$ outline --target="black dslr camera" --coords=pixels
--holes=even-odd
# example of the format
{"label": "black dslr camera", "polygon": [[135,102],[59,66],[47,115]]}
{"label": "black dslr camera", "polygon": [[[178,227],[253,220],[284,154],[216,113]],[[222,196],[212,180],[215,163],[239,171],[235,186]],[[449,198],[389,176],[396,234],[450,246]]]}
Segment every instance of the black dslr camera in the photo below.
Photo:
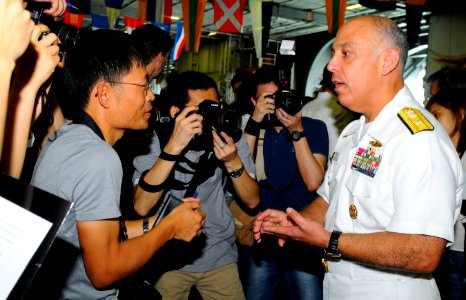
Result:
{"label": "black dslr camera", "polygon": [[[265,97],[271,98],[275,100],[275,109],[282,108],[288,115],[294,115],[300,111],[303,107],[303,103],[302,99],[297,96],[293,91],[287,90],[279,90],[273,94]],[[274,126],[281,126],[282,124],[278,119],[275,114],[269,114],[265,116],[263,122],[263,126],[267,127]]]}
{"label": "black dslr camera", "polygon": [[270,96],[269,97],[274,99],[275,101],[275,107],[276,109],[281,108],[288,114],[290,115],[294,115],[300,111],[302,109],[303,105],[303,100],[296,96],[296,95],[293,91],[287,90],[278,90],[277,92]]}
{"label": "black dslr camera", "polygon": [[241,114],[236,110],[223,107],[221,104],[216,102],[212,100],[203,100],[199,105],[198,111],[194,112],[202,116],[203,116],[203,134],[211,134],[212,130],[219,132],[225,132],[230,136],[234,138],[241,130]]}
{"label": "black dslr camera", "polygon": [[236,142],[239,140],[242,134],[241,125],[241,115],[238,111],[224,107],[219,103],[212,100],[205,100],[200,103],[197,111],[191,112],[201,115],[203,118],[202,124],[203,128],[203,134],[194,136],[188,147],[189,149],[198,151],[203,150],[209,151],[212,150],[213,142],[212,131],[215,130],[219,135],[222,131],[229,135]]}
{"label": "black dslr camera", "polygon": [[[60,41],[59,48],[60,46],[60,58],[75,45],[79,38],[79,29],[71,25],[56,21],[55,21],[53,17],[42,12],[50,7],[52,3],[44,2],[28,1],[26,8],[31,13],[31,17],[35,24],[43,24],[49,27],[51,31],[57,35]],[[49,33],[44,31],[39,38],[39,40]]]}

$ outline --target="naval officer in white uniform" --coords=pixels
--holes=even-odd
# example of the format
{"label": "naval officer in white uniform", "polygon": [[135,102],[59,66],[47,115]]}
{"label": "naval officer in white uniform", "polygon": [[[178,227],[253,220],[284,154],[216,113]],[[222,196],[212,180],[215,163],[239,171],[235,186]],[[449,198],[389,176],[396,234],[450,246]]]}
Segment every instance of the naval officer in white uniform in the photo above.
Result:
{"label": "naval officer in white uniform", "polygon": [[328,269],[324,281],[324,299],[338,300],[345,299],[401,299],[420,300],[441,299],[431,272],[435,269],[446,246],[454,240],[453,230],[462,199],[463,177],[461,165],[455,150],[441,125],[423,108],[415,101],[403,81],[403,69],[407,55],[406,37],[394,22],[384,17],[366,16],[350,20],[338,32],[333,48],[333,56],[328,66],[341,103],[353,111],[362,113],[362,118],[349,124],[342,133],[338,141],[323,183],[317,193],[321,196],[299,213],[289,208],[286,213],[273,210],[264,211],[258,217],[254,227],[255,239],[260,242],[260,234],[277,234],[283,236],[278,242],[282,244],[289,239],[305,242],[325,249],[324,263]]}

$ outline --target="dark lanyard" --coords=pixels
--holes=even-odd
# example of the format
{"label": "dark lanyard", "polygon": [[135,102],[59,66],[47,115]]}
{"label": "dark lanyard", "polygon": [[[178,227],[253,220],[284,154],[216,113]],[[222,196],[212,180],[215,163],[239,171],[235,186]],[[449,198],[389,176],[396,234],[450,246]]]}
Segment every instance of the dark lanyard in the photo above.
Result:
{"label": "dark lanyard", "polygon": [[95,134],[103,140],[105,141],[104,137],[100,129],[93,119],[85,112],[83,110],[78,116],[78,117],[72,122],[76,124],[81,124],[86,126],[90,128]]}

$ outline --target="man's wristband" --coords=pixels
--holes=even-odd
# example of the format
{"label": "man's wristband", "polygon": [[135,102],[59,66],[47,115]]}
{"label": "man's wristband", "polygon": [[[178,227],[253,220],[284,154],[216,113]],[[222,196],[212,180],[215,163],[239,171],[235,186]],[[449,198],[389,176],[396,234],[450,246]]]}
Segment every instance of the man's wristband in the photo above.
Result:
{"label": "man's wristband", "polygon": [[148,184],[144,179],[144,177],[148,172],[150,170],[147,170],[142,173],[138,183],[139,187],[143,190],[150,193],[156,193],[162,191],[165,187],[165,182],[162,183],[157,185]]}
{"label": "man's wristband", "polygon": [[179,159],[180,155],[175,155],[167,153],[166,152],[162,150],[162,151],[159,156],[159,158],[167,161],[177,161]]}
{"label": "man's wristband", "polygon": [[244,131],[248,134],[254,136],[258,136],[260,131],[260,124],[261,123],[257,122],[250,117],[247,123]]}

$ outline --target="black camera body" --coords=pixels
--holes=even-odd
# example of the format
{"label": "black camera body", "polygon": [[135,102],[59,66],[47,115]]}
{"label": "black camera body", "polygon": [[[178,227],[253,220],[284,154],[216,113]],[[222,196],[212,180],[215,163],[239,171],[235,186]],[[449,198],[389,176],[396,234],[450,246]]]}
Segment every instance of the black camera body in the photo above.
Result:
{"label": "black camera body", "polygon": [[219,133],[223,131],[229,135],[229,136],[233,137],[239,132],[241,132],[241,114],[236,110],[223,107],[220,103],[212,100],[204,100],[199,104],[198,109],[195,113],[203,116],[203,134],[211,134],[213,129]]}
{"label": "black camera body", "polygon": [[[273,94],[265,97],[274,99],[276,109],[281,108],[289,115],[294,115],[300,111],[303,107],[303,103],[302,99],[297,96],[293,91],[289,90],[279,90]],[[269,127],[282,126],[282,123],[278,119],[275,114],[267,114],[262,122],[264,127]]]}
{"label": "black camera body", "polygon": [[[28,1],[26,8],[31,14],[31,18],[35,24],[43,24],[49,27],[51,32],[55,33],[58,37],[60,41],[59,48],[60,46],[60,57],[63,57],[63,54],[70,50],[75,45],[79,38],[79,29],[71,25],[63,23],[64,22],[55,21],[53,17],[42,12],[50,7],[52,3],[44,2]],[[47,31],[41,34],[40,38],[43,38],[47,33]]]}
{"label": "black camera body", "polygon": [[273,98],[275,101],[275,107],[276,109],[281,108],[288,114],[290,115],[294,115],[300,111],[302,111],[301,110],[303,106],[303,102],[301,98],[297,97],[297,96],[293,91],[289,90],[279,90],[269,97]]}

